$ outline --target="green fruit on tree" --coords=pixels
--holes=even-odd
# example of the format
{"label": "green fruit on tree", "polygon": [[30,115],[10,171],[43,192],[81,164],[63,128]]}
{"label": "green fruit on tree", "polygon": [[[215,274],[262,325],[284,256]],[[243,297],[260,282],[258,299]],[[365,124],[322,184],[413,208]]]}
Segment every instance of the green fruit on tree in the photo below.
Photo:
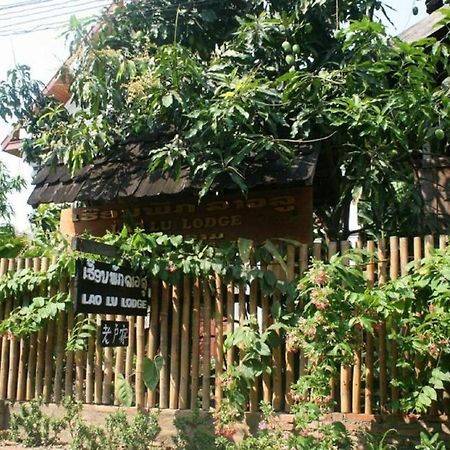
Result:
{"label": "green fruit on tree", "polygon": [[293,53],[298,54],[300,53],[300,46],[298,44],[294,44],[292,47],[292,49]]}
{"label": "green fruit on tree", "polygon": [[287,63],[287,64],[292,65],[294,64],[295,60],[293,56],[291,55],[287,55],[285,58],[285,59]]}
{"label": "green fruit on tree", "polygon": [[291,51],[291,45],[288,41],[284,41],[282,44],[282,47],[285,52],[287,52]]}
{"label": "green fruit on tree", "polygon": [[137,31],[135,34],[135,38],[139,40],[143,38],[144,36],[144,35],[143,31],[139,30],[141,31]]}
{"label": "green fruit on tree", "polygon": [[445,135],[444,131],[440,128],[437,128],[434,133],[435,137],[439,140],[443,140],[445,136]]}
{"label": "green fruit on tree", "polygon": [[412,10],[413,15],[417,15],[419,11],[418,7],[416,6],[414,6]]}

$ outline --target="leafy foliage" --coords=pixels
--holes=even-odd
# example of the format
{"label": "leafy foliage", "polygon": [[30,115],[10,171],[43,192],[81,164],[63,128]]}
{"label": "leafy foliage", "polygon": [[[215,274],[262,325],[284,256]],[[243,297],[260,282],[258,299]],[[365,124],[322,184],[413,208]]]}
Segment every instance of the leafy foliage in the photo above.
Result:
{"label": "leafy foliage", "polygon": [[386,15],[387,7],[381,0],[328,0],[282,1],[235,0],[227,2],[177,3],[170,0],[142,0],[115,7],[114,13],[103,17],[101,26],[94,38],[80,26],[73,24],[75,65],[62,68],[61,78],[69,84],[76,111],[72,114],[52,99],[43,96],[39,85],[31,80],[27,68],[17,67],[0,86],[0,117],[18,119],[30,134],[25,146],[26,157],[39,163],[63,161],[75,171],[97,155],[113,152],[115,145],[131,140],[144,140],[160,135],[151,152],[150,171],[163,170],[179,176],[182,166],[200,186],[199,197],[220,186],[228,178],[243,194],[247,192],[246,167],[272,154],[288,164],[303,142],[320,143],[323,158],[328,161],[337,202],[330,207],[324,205],[316,210],[320,228],[332,238],[347,237],[349,205],[352,199],[358,199],[361,222],[369,234],[395,232],[416,233],[437,225],[421,217],[423,205],[415,172],[422,157],[445,152],[449,123],[448,78],[438,85],[448,71],[448,49],[445,43],[430,39],[412,44],[389,38],[376,19],[377,13]]}

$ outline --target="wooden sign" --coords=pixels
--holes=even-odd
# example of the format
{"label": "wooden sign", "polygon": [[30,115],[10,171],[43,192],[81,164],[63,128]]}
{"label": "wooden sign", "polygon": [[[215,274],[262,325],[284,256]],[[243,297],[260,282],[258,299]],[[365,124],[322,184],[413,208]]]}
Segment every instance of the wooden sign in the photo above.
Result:
{"label": "wooden sign", "polygon": [[286,238],[308,243],[312,238],[312,187],[298,187],[294,188],[273,190],[254,193],[246,199],[237,195],[210,197],[199,204],[196,198],[166,202],[150,202],[133,207],[113,205],[95,208],[79,208],[64,210],[61,217],[61,231],[68,236],[80,235],[85,232],[99,236],[108,231],[120,231],[124,223],[131,224],[151,232],[161,231],[167,234],[180,234],[184,236],[194,236],[200,239],[212,241],[224,239],[235,240],[240,237],[252,239],[258,242],[273,238]]}
{"label": "wooden sign", "polygon": [[128,346],[129,338],[129,325],[128,321],[117,321],[101,320],[98,336],[99,344],[102,347],[113,347]]}
{"label": "wooden sign", "polygon": [[82,259],[77,261],[74,285],[74,307],[76,313],[89,313],[143,316],[147,315],[147,310],[149,302],[149,291],[147,279],[123,267],[91,260]]}

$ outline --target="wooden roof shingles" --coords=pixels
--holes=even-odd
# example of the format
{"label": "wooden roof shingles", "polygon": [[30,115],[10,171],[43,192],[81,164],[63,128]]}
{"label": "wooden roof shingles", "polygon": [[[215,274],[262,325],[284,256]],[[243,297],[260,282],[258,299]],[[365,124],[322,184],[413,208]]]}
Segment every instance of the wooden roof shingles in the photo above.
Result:
{"label": "wooden roof shingles", "polygon": [[[44,166],[36,174],[33,180],[35,187],[27,202],[33,206],[43,203],[63,203],[82,202],[89,205],[130,201],[163,196],[184,195],[192,195],[200,189],[202,180],[190,180],[187,170],[182,170],[181,177],[175,179],[166,174],[148,173],[151,143],[143,142],[135,144],[125,144],[117,148],[109,155],[96,158],[91,163],[72,175],[68,169],[61,164],[54,166]],[[275,155],[268,155],[264,161],[254,161],[245,168],[244,175],[249,188],[286,186],[293,185],[311,185],[313,180],[318,157],[318,149],[310,146],[299,147],[296,157],[287,165]],[[226,177],[219,177],[214,189],[219,191],[236,190],[235,185]]]}

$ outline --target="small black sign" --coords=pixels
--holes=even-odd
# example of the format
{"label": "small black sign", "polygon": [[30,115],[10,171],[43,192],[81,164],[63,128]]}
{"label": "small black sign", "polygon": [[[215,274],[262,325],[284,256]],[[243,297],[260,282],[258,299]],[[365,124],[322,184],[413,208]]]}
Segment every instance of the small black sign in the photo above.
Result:
{"label": "small black sign", "polygon": [[147,315],[150,294],[147,278],[135,273],[128,268],[96,261],[83,259],[77,261],[74,285],[74,292],[75,312],[80,313],[89,313],[123,315],[143,316]]}
{"label": "small black sign", "polygon": [[128,346],[129,338],[129,323],[126,321],[114,321],[102,320],[100,326],[98,337],[100,346],[103,347],[113,347]]}

